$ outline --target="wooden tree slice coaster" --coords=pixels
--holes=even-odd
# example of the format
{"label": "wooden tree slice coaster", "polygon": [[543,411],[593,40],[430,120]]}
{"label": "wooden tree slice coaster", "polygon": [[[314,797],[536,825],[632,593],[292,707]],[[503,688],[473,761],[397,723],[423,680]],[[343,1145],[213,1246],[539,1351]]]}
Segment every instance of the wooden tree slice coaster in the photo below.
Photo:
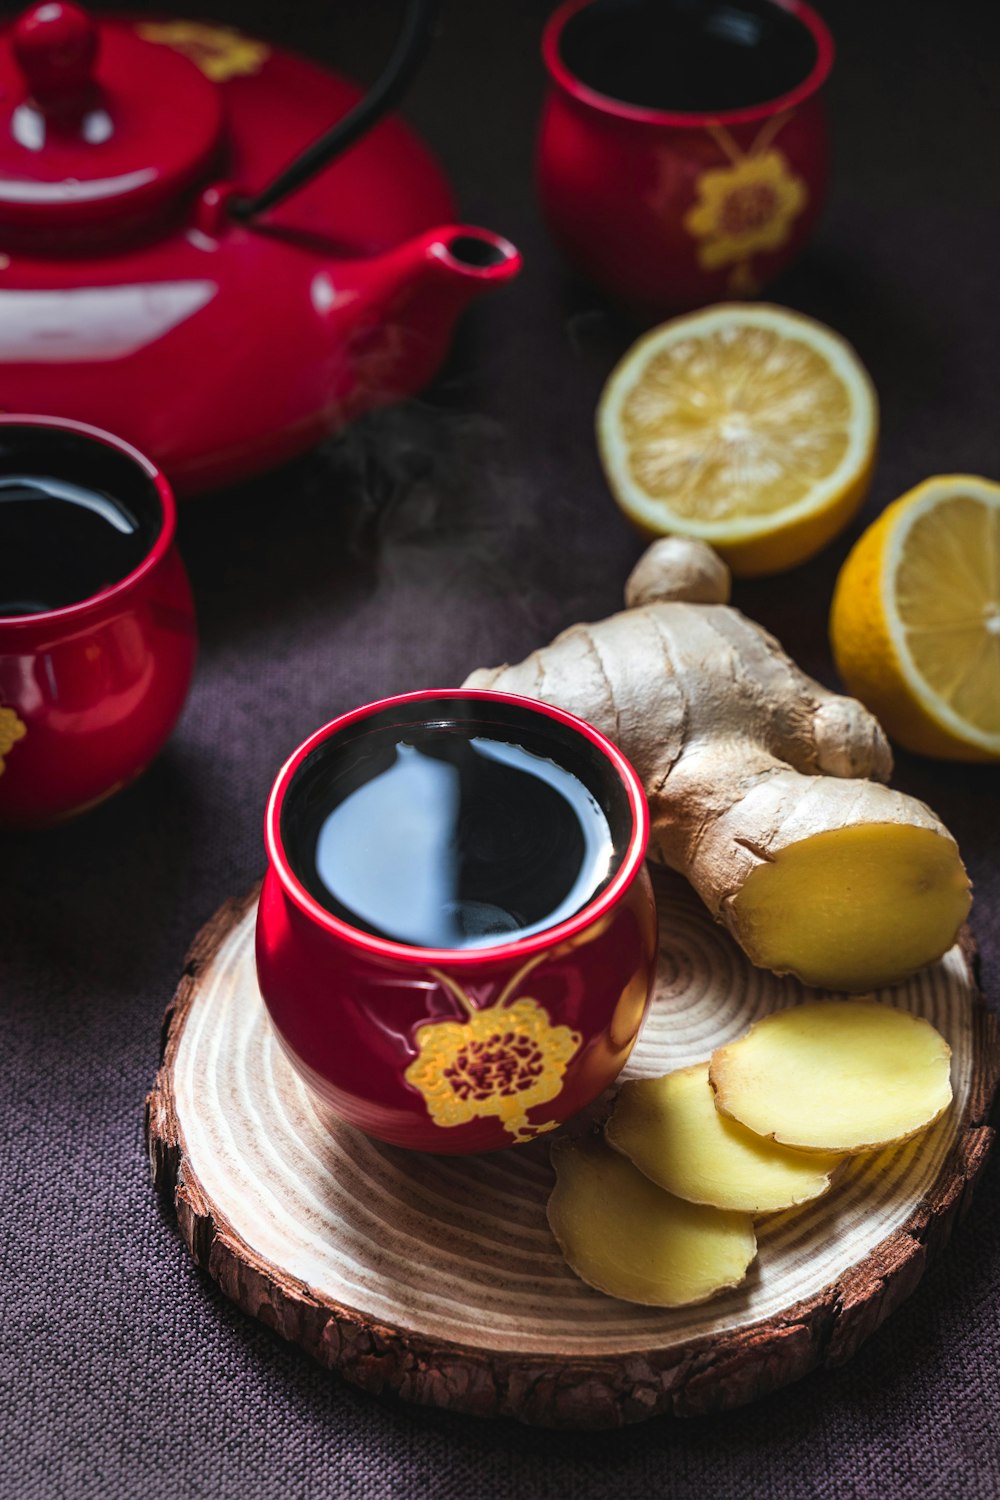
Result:
{"label": "wooden tree slice coaster", "polygon": [[[987,1121],[1000,1070],[997,1027],[976,990],[968,940],[909,982],[878,996],[930,1019],[952,1046],[954,1103],[933,1129],[905,1147],[854,1160],[829,1195],[808,1208],[759,1221],[759,1257],[744,1287],[684,1311],[649,1309],[607,1298],[581,1283],[565,1265],[547,1226],[545,1206],[553,1181],[546,1139],[480,1157],[432,1157],[386,1146],[318,1113],[275,1041],[256,983],[253,942],[256,896],[226,904],[198,937],[165,1024],[164,1061],[147,1102],[147,1137],[154,1180],[172,1204],[192,1256],[239,1306],[363,1388],[458,1411],[558,1426],[616,1426],[667,1411],[690,1415],[739,1405],[824,1365],[845,1361],[913,1289],[966,1206],[993,1137]],[[654,1005],[624,1076],[652,1076],[701,1060],[764,1014],[817,993],[752,967],[678,876],[655,872],[662,944]]]}

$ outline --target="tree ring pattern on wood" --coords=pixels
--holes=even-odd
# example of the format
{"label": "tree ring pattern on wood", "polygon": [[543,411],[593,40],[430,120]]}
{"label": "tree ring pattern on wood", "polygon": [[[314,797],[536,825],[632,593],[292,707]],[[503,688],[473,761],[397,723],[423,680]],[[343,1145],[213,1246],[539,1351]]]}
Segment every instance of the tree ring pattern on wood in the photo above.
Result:
{"label": "tree ring pattern on wood", "polygon": [[[545,1206],[553,1181],[546,1138],[477,1157],[436,1157],[387,1146],[330,1117],[305,1093],[272,1032],[256,983],[253,946],[255,902],[223,911],[196,948],[169,1019],[164,1064],[146,1109],[153,1174],[175,1204],[189,1247],[235,1301],[361,1384],[432,1404],[556,1425],[619,1425],[666,1409],[687,1413],[733,1405],[852,1352],[918,1281],[929,1252],[943,1243],[985,1158],[993,1132],[985,1124],[1000,1065],[995,1024],[977,995],[966,947],[957,946],[930,969],[876,997],[928,1018],[952,1046],[953,1106],[928,1132],[902,1147],[853,1159],[824,1199],[757,1222],[760,1254],[745,1284],[701,1306],[671,1310],[632,1306],[592,1291],[566,1268],[546,1222]],[[701,1061],[768,1012],[823,993],[752,967],[680,878],[658,870],[654,875],[662,936],[652,1010],[623,1077],[648,1077]]]}

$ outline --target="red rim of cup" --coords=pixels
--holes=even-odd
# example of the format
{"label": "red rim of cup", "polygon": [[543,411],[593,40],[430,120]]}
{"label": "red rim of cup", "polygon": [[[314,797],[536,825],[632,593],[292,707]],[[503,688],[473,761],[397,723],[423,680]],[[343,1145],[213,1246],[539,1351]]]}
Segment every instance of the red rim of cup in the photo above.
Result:
{"label": "red rim of cup", "polygon": [[[377,957],[430,965],[465,965],[502,964],[531,955],[572,938],[610,911],[621,899],[642,868],[649,837],[649,814],[644,792],[633,766],[605,736],[581,719],[555,707],[523,696],[487,690],[455,690],[441,689],[390,696],[337,717],[310,736],[288,759],[273,784],[265,816],[265,840],[268,858],[287,896],[304,914],[334,936]],[[298,879],[285,856],[280,827],[283,802],[293,776],[317,747],[353,723],[395,707],[423,701],[430,705],[441,700],[460,700],[471,703],[505,703],[525,709],[581,733],[609,761],[625,788],[632,817],[632,831],[620,867],[607,887],[570,919],[525,938],[493,946],[459,949],[423,948],[377,937],[337,918],[313,898]]]}
{"label": "red rim of cup", "polygon": [[815,64],[805,78],[791,90],[774,99],[732,110],[690,113],[672,112],[635,105],[589,88],[568,68],[560,53],[562,34],[568,21],[579,12],[593,4],[596,0],[566,0],[547,21],[542,38],[542,56],[551,79],[574,99],[619,120],[660,126],[689,127],[749,123],[797,106],[817,91],[826,80],[834,61],[835,47],[831,34],[820,16],[803,0],[771,0],[775,7],[785,11],[803,24],[812,36],[817,52]]}
{"label": "red rim of cup", "polygon": [[72,433],[116,450],[131,461],[152,481],[160,502],[162,522],[156,539],[139,564],[121,579],[98,592],[73,603],[54,609],[19,615],[0,616],[0,631],[11,627],[28,629],[42,627],[52,622],[61,624],[83,618],[106,607],[108,603],[129,592],[157,567],[173,545],[176,528],[176,507],[172,489],[165,475],[154,463],[128,442],[102,429],[77,421],[30,414],[3,413],[0,417],[0,433],[6,427],[28,427]]}

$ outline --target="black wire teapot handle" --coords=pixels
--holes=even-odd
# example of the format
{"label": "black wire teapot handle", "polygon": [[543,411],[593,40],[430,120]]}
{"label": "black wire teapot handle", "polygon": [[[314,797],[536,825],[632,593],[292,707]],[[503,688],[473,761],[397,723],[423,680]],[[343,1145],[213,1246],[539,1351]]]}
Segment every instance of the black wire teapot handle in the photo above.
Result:
{"label": "black wire teapot handle", "polygon": [[438,0],[408,0],[394,49],[382,73],[373,86],[351,110],[288,165],[264,188],[251,196],[235,197],[228,202],[229,211],[237,218],[248,219],[271,208],[299,189],[353,145],[400,101],[422,63],[431,39]]}

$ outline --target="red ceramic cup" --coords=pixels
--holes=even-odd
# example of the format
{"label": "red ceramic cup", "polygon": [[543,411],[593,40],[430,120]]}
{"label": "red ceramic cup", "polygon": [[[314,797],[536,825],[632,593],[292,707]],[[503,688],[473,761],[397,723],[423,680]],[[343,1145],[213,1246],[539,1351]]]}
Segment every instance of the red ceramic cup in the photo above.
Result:
{"label": "red ceramic cup", "polygon": [[[550,18],[543,35],[543,56],[550,80],[538,145],[538,181],[543,208],[554,238],[576,268],[627,308],[649,318],[718,300],[755,294],[792,261],[815,228],[827,186],[827,131],[821,92],[834,58],[833,42],[823,22],[803,0],[709,0],[694,7],[679,0],[566,0]],[[653,100],[678,99],[683,107],[651,106]]]}
{"label": "red ceramic cup", "polygon": [[101,801],[136,777],[160,749],[181,710],[192,674],[196,649],[194,608],[187,577],[174,544],[175,508],[170,486],[156,466],[124,441],[84,424],[41,417],[3,415],[0,424],[0,826],[27,827],[63,820]]}
{"label": "red ceramic cup", "polygon": [[[293,754],[275,781],[265,819],[268,866],[258,909],[256,944],[259,985],[285,1053],[318,1100],[344,1120],[394,1145],[442,1153],[482,1152],[525,1141],[555,1127],[595,1098],[617,1076],[632,1048],[648,1005],[656,952],[656,912],[645,862],[649,815],[637,775],[617,749],[589,725],[548,705],[489,691],[439,691],[402,695],[357,709],[320,729]],[[302,819],[322,793],[324,761],[351,741],[391,726],[475,726],[475,732],[530,746],[578,773],[607,814],[615,850],[609,881],[586,905],[556,926],[491,947],[430,949],[387,940],[340,919],[310,894],[296,848]]]}

